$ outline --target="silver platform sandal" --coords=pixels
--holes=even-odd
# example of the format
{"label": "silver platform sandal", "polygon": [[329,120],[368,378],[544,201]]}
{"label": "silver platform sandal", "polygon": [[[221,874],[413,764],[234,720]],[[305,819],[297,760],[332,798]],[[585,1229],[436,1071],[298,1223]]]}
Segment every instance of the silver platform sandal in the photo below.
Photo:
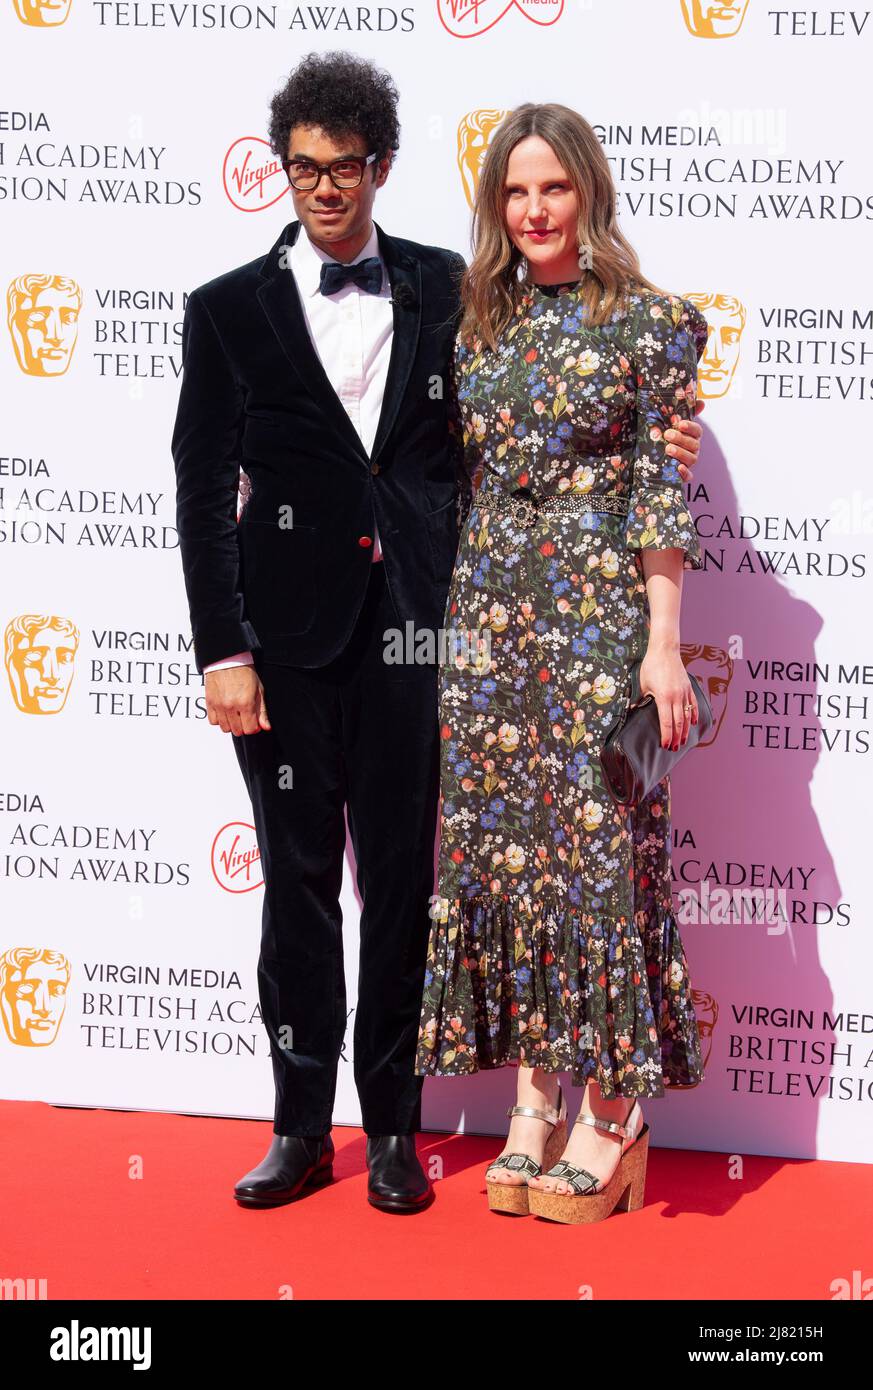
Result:
{"label": "silver platform sandal", "polygon": [[621,1152],[618,1164],[611,1178],[604,1184],[587,1170],[561,1160],[542,1175],[563,1180],[571,1189],[570,1193],[563,1194],[535,1188],[529,1192],[529,1210],[531,1214],[565,1224],[593,1223],[607,1217],[613,1212],[632,1212],[643,1206],[649,1141],[649,1126],[644,1123],[639,1101],[635,1099],[624,1125],[581,1114],[574,1123],[590,1125],[618,1136],[621,1141]]}
{"label": "silver platform sandal", "polygon": [[527,1106],[514,1106],[507,1111],[508,1117],[523,1116],[539,1119],[552,1126],[552,1131],[547,1140],[542,1165],[537,1164],[528,1154],[512,1152],[499,1157],[488,1166],[486,1173],[495,1168],[503,1168],[523,1175],[523,1180],[518,1183],[497,1182],[486,1177],[489,1208],[494,1211],[518,1215],[528,1214],[528,1178],[541,1175],[544,1166],[550,1166],[566,1145],[567,1123],[567,1104],[562,1090],[559,1086],[559,1110],[545,1110]]}

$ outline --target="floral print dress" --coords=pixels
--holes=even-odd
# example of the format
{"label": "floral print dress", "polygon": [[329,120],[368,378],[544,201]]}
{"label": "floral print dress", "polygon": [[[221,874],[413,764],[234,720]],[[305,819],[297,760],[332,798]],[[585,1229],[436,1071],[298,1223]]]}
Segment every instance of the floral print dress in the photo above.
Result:
{"label": "floral print dress", "polygon": [[[477,341],[455,344],[454,384],[463,432],[465,469],[477,486],[464,522],[444,620],[447,633],[480,633],[491,663],[476,660],[474,647],[456,646],[440,666],[441,820],[438,890],[433,909],[416,1063],[417,1075],[464,1075],[509,1063],[569,1073],[574,1086],[597,1080],[605,1097],[663,1095],[666,1088],[695,1086],[704,1076],[686,961],[672,907],[670,863],[670,784],[665,778],[634,811],[620,809],[609,794],[598,759],[603,737],[625,705],[628,666],[645,654],[650,617],[640,550],[682,547],[684,569],[702,568],[699,542],[675,462],[665,453],[664,429],[695,412],[697,362],[706,344],[707,322],[693,303],[640,288],[605,325],[588,327],[578,285],[530,286],[493,353]],[[615,494],[628,504],[626,512],[538,514],[519,524],[498,494],[521,489],[539,501],[567,494]]]}

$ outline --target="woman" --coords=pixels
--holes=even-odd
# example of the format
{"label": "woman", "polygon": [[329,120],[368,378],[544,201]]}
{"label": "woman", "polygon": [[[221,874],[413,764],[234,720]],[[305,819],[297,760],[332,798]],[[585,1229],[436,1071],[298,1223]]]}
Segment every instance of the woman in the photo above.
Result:
{"label": "woman", "polygon": [[[535,1213],[566,1222],[591,1221],[642,1202],[648,1135],[639,1100],[703,1079],[700,1048],[684,954],[672,910],[670,871],[670,791],[667,779],[631,814],[613,803],[598,761],[603,737],[624,706],[629,666],[642,657],[641,692],[655,696],[664,746],[683,744],[698,708],[680,656],[679,615],[683,568],[702,568],[699,541],[663,431],[695,413],[696,364],[706,343],[707,323],[695,306],[650,284],[616,222],[614,182],[592,126],[564,106],[526,104],[505,117],[484,160],[474,215],[474,257],[465,275],[454,379],[468,471],[478,485],[463,527],[445,622],[453,634],[476,634],[487,660],[456,658],[440,670],[442,808],[439,889],[430,941],[416,1068],[420,1074],[465,1075],[511,1063],[518,1066],[518,1094],[506,1145],[485,1176],[493,1209]],[[568,1134],[561,1072],[583,1091],[579,1118]]]}

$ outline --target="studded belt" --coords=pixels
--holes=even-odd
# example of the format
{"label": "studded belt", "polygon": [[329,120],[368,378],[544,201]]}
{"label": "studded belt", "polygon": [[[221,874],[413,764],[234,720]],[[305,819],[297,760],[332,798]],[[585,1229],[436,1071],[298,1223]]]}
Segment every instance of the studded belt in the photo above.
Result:
{"label": "studded belt", "polygon": [[480,489],[483,504],[507,509],[516,525],[523,528],[532,526],[540,515],[579,514],[607,512],[622,516],[628,516],[628,499],[617,494],[607,493],[568,493],[537,499],[525,490],[510,491],[497,488]]}

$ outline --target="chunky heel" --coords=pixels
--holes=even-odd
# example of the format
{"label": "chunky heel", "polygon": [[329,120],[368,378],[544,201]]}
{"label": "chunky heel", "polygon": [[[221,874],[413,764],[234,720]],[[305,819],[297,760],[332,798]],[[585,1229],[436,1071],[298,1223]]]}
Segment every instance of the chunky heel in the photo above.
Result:
{"label": "chunky heel", "polygon": [[542,1168],[550,1167],[560,1156],[566,1146],[568,1132],[567,1128],[566,1115],[564,1116],[553,1129],[547,1140],[545,1147]]}
{"label": "chunky heel", "polygon": [[649,1139],[649,1126],[644,1126],[639,1138],[622,1158],[620,1166],[625,1168],[623,1181],[627,1181],[626,1189],[616,1204],[615,1210],[631,1212],[640,1209],[644,1204],[645,1185]]}
{"label": "chunky heel", "polygon": [[516,1215],[528,1215],[528,1178],[542,1174],[544,1164],[550,1164],[555,1156],[561,1153],[566,1144],[567,1126],[567,1110],[565,1097],[559,1086],[559,1107],[557,1111],[537,1109],[533,1107],[515,1106],[507,1111],[508,1116],[520,1115],[540,1119],[553,1127],[545,1145],[543,1165],[539,1165],[528,1154],[512,1153],[503,1155],[487,1166],[486,1174],[494,1168],[502,1168],[522,1174],[522,1181],[518,1183],[497,1182],[486,1178],[486,1184],[489,1208],[500,1213]]}

